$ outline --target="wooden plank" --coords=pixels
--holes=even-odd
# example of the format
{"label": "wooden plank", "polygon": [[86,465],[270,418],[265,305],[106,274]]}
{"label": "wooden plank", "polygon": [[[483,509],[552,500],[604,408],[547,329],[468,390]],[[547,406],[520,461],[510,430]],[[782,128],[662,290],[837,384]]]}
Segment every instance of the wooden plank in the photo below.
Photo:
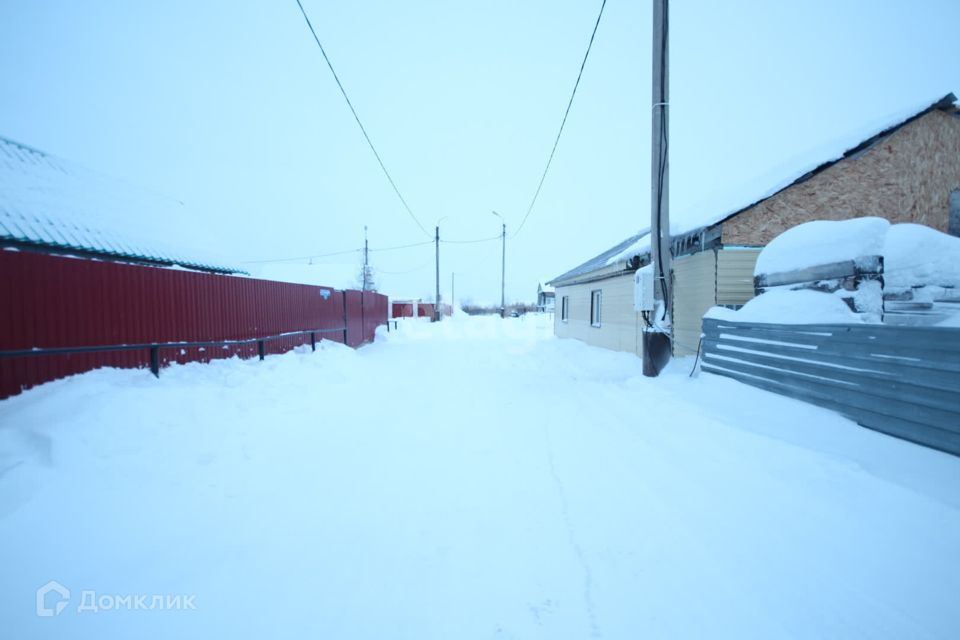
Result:
{"label": "wooden plank", "polygon": [[759,274],[755,278],[755,285],[758,289],[795,284],[810,283],[825,280],[831,280],[863,275],[878,275],[883,273],[882,256],[867,256],[859,259],[837,262],[784,272]]}

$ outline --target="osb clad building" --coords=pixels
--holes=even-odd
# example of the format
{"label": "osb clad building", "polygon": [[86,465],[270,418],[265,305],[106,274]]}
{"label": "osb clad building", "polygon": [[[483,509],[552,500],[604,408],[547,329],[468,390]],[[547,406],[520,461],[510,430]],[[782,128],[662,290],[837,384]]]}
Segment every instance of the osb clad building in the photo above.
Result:
{"label": "osb clad building", "polygon": [[[893,222],[915,222],[955,235],[960,235],[960,118],[953,93],[859,137],[860,142],[829,150],[818,161],[793,167],[780,184],[746,200],[747,205],[718,216],[716,212],[704,212],[704,224],[673,236],[673,342],[675,355],[691,355],[697,350],[703,313],[716,304],[737,309],[753,297],[753,272],[759,250],[779,233],[809,220],[841,220],[864,216],[881,216]],[[635,273],[650,262],[649,234],[645,230],[549,282],[556,287],[555,334],[607,348],[641,354],[641,333],[647,321],[635,308]]]}

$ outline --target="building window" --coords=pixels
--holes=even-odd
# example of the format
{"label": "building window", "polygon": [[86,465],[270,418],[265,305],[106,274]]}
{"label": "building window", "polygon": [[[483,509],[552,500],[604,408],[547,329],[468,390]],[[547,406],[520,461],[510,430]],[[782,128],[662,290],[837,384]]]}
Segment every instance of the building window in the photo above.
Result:
{"label": "building window", "polygon": [[601,290],[595,290],[591,292],[591,326],[596,327],[601,327]]}
{"label": "building window", "polygon": [[568,322],[569,318],[569,296],[563,296],[561,300],[561,322]]}

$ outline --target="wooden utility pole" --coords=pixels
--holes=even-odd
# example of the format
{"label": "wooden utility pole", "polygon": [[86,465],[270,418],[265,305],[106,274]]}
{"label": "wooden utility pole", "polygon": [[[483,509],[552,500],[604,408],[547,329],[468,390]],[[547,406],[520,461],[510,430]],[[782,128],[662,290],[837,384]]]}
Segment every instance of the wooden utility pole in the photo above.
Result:
{"label": "wooden utility pole", "polygon": [[501,236],[502,240],[502,258],[501,281],[501,299],[500,312],[501,318],[505,318],[505,250],[506,228],[505,221],[501,215],[495,211],[491,212],[502,220],[502,232]]}
{"label": "wooden utility pole", "polygon": [[435,228],[435,243],[436,265],[436,284],[434,306],[434,315],[433,320],[434,322],[439,321],[441,317],[440,308],[440,291],[439,272],[439,227],[438,224]]}
{"label": "wooden utility pole", "polygon": [[362,277],[362,290],[366,291],[371,289],[372,281],[369,265],[367,227],[365,224],[364,229],[365,240],[364,238],[363,266]]}
{"label": "wooden utility pole", "polygon": [[651,191],[651,256],[653,265],[655,309],[650,314],[651,325],[643,331],[643,374],[649,376],[657,376],[670,360],[672,323],[671,241],[669,215],[669,165],[668,161],[669,107],[669,0],[653,0],[652,136]]}

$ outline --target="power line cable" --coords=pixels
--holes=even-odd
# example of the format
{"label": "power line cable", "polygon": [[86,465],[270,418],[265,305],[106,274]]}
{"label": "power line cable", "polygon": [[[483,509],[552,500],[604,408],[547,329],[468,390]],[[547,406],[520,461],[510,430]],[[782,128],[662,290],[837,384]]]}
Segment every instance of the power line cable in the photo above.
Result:
{"label": "power line cable", "polygon": [[302,14],[320,50],[323,57],[335,80],[337,85],[367,142],[395,193],[412,219],[424,234],[430,235],[417,218],[401,193],[386,167],[359,117],[334,68],[300,0],[296,0]]}
{"label": "power line cable", "polygon": [[[292,257],[244,261],[243,264],[262,264],[271,263],[288,262],[338,256],[358,253],[362,253],[363,249],[359,248],[357,249],[347,250],[322,254],[315,254]],[[371,252],[377,252],[390,251],[422,246],[428,245],[432,245],[433,241],[426,241],[424,242],[380,248],[372,248],[368,250]]]}
{"label": "power line cable", "polygon": [[369,251],[372,252],[381,252],[397,250],[416,247],[435,244],[433,240],[429,241],[396,246],[379,248],[370,248]]}
{"label": "power line cable", "polygon": [[500,240],[502,236],[500,234],[490,237],[465,240],[444,240],[442,237],[440,240],[441,243],[460,244],[467,244],[476,243],[487,242],[495,240]]}
{"label": "power line cable", "polygon": [[352,250],[336,252],[324,254],[317,254],[302,256],[281,258],[244,261],[244,264],[259,264],[287,262],[312,259],[338,256],[361,252],[361,249],[354,249]]}
{"label": "power line cable", "polygon": [[517,229],[510,237],[516,237],[523,228],[533,209],[540,193],[556,151],[570,111],[588,59],[593,45],[596,33],[602,17],[606,2],[606,0],[603,0],[601,7],[591,34],[590,39],[569,100],[558,132],[544,170],[532,200],[525,215]]}
{"label": "power line cable", "polygon": [[433,259],[430,260],[418,266],[411,269],[399,271],[386,271],[379,269],[374,269],[378,275],[404,275],[418,271],[419,271],[433,264]]}

